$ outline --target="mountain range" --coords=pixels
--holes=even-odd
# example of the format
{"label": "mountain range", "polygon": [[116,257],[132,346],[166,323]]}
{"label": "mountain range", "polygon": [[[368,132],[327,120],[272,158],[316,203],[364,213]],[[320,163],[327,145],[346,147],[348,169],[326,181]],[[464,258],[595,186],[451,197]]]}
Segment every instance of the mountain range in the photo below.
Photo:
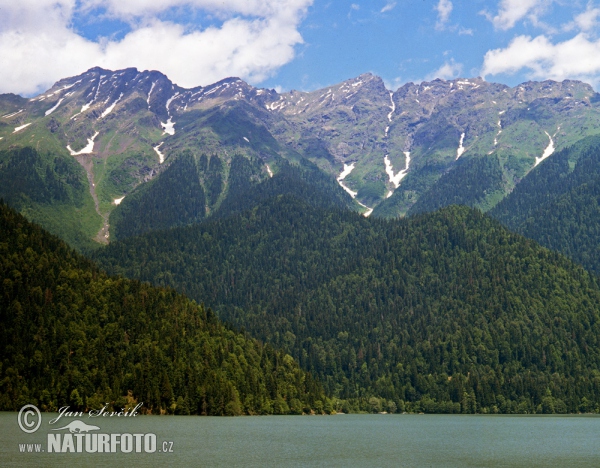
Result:
{"label": "mountain range", "polygon": [[[0,94],[0,199],[92,260],[88,260],[0,204],[3,269],[2,323],[6,325],[0,380],[6,388],[0,404],[7,409],[29,394],[48,406],[74,401],[79,408],[101,396],[119,402],[147,395],[156,411],[237,414],[350,411],[501,412],[600,412],[598,364],[600,205],[600,96],[588,85],[577,81],[524,83],[513,88],[476,78],[409,83],[391,92],[379,77],[368,74],[313,92],[260,90],[234,77],[191,90],[178,87],[160,72],[96,69],[58,82],[49,90],[30,99]],[[71,369],[62,352],[75,346],[87,365],[105,344],[131,354],[132,367],[113,383],[95,381],[93,373],[54,375],[61,387],[47,395],[43,390],[54,385],[35,367],[60,352],[59,369]],[[36,351],[19,338],[29,326],[39,330],[30,338],[45,343],[50,332],[44,319],[71,324],[80,340],[57,339]],[[167,372],[135,384],[144,348],[152,336],[151,350],[166,366]],[[149,325],[138,324],[139,340],[130,347],[128,321],[138,323],[147,297],[155,306]],[[188,363],[203,359],[197,348],[204,339],[218,360],[207,360],[202,370]],[[183,309],[184,337],[168,326]],[[252,373],[253,388],[245,384],[244,372]],[[278,349],[266,351],[251,336]],[[172,353],[170,345],[186,348],[185,354]],[[212,307],[214,316],[192,301]],[[101,337],[86,348],[89,335]]]}
{"label": "mountain range", "polygon": [[[153,190],[144,187],[153,183],[164,188],[169,182],[157,182],[182,155],[187,155],[188,181],[195,187],[180,196],[184,211],[194,206],[189,222],[216,214],[235,184],[258,185],[277,173],[282,162],[312,164],[347,192],[346,204],[367,215],[391,218],[430,209],[430,201],[446,192],[444,185],[476,173],[480,187],[466,184],[458,199],[486,211],[492,208],[553,153],[597,132],[600,127],[600,98],[589,85],[577,81],[524,83],[513,88],[476,78],[406,84],[395,91],[388,90],[380,78],[369,73],[317,91],[284,93],[252,87],[238,78],[229,78],[208,86],[185,89],[173,84],[163,73],[127,69],[113,72],[95,67],[81,75],[59,81],[51,89],[31,99],[13,95],[0,95],[0,177],[11,180],[23,162],[15,152],[25,147],[33,148],[37,178],[30,190],[0,189],[1,195],[28,216],[80,247],[90,247],[118,237],[121,214],[111,220],[112,211],[136,212]],[[249,161],[245,179],[229,176],[234,156],[242,156]],[[45,186],[55,199],[50,207],[31,191]],[[154,208],[151,216],[178,208],[169,203]],[[189,221],[176,219],[163,221],[162,227]],[[198,177],[189,175],[193,165]]]}

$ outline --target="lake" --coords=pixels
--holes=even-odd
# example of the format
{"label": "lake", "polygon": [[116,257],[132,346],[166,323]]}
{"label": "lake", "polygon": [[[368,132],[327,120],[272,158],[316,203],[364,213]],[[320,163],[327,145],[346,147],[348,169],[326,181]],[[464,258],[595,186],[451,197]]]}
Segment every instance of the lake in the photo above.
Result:
{"label": "lake", "polygon": [[[413,415],[256,416],[252,417],[138,416],[134,418],[76,418],[86,424],[97,428],[88,432],[99,438],[104,434],[155,434],[156,440],[154,447],[144,446],[139,454],[131,445],[136,436],[127,436],[121,439],[123,449],[132,451],[124,454],[117,444],[117,453],[85,453],[86,435],[69,434],[69,430],[50,431],[72,422],[74,418],[63,418],[54,425],[48,423],[56,414],[43,414],[40,429],[30,435],[19,429],[17,413],[0,413],[0,466],[66,466],[73,467],[96,466],[125,466],[129,468],[162,465],[179,466],[232,467],[293,467],[297,466],[334,467],[499,467],[600,466],[600,417],[579,415],[569,416]],[[82,453],[48,453],[48,434],[52,434],[55,449],[76,450],[76,438],[80,439]],[[35,444],[39,444],[44,453],[35,453]],[[29,424],[33,425],[35,417],[30,415]],[[139,435],[137,441],[143,444],[144,438]],[[155,452],[145,453],[147,448]]]}

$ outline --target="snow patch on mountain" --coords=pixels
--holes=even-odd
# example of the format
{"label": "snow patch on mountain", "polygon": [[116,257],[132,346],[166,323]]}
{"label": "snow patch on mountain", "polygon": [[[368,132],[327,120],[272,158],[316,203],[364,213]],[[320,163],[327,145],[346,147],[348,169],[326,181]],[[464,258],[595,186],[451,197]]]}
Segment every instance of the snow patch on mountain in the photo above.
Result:
{"label": "snow patch on mountain", "polygon": [[[343,170],[338,177],[337,180],[341,187],[355,200],[357,193],[353,191],[343,183],[343,180],[352,172],[355,167],[355,163],[354,161],[351,165],[345,164]],[[367,206],[357,200],[358,204],[367,209],[363,216],[368,217],[373,212],[373,208]]]}
{"label": "snow patch on mountain", "polygon": [[393,92],[391,92],[389,93],[390,97],[391,105],[389,106],[391,110],[387,117],[389,122],[392,122],[392,117],[394,113],[396,108],[393,98]]}
{"label": "snow patch on mountain", "polygon": [[125,197],[124,195],[123,197],[115,199],[114,199],[113,203],[116,205],[119,205]]}
{"label": "snow patch on mountain", "polygon": [[107,116],[113,110],[116,105],[121,99],[123,97],[123,93],[121,93],[118,99],[111,104],[102,114],[100,118],[103,118]]}
{"label": "snow patch on mountain", "polygon": [[15,128],[13,132],[14,133],[16,133],[24,129],[30,125],[31,125],[32,122],[25,124],[21,126]]}
{"label": "snow patch on mountain", "polygon": [[463,146],[464,136],[465,138],[465,134],[464,131],[461,135],[459,143],[459,147],[457,149],[457,153],[456,160],[458,160],[463,153],[464,153],[465,149]]}
{"label": "snow patch on mountain", "polygon": [[367,211],[363,213],[364,218],[365,217],[369,217],[372,214],[373,210],[373,208],[371,208],[365,205],[359,201],[357,200],[358,203],[365,208],[367,208]]}
{"label": "snow patch on mountain", "polygon": [[266,165],[267,171],[270,177],[273,177],[273,173],[269,165],[267,163]]}
{"label": "snow patch on mountain", "polygon": [[272,111],[282,109],[286,104],[286,103],[283,96],[282,97],[281,95],[279,100],[266,105],[266,109]]}
{"label": "snow patch on mountain", "polygon": [[79,83],[83,80],[80,79],[73,83],[65,86],[62,88],[61,88],[54,93],[57,93],[63,91],[67,89],[69,89],[74,86],[78,83]]}
{"label": "snow patch on mountain", "polygon": [[[554,143],[554,142],[551,135],[546,131],[544,131],[548,137],[549,139],[549,143],[547,147],[545,149],[541,157],[536,157],[535,159],[535,163],[534,167],[553,154],[555,150]],[[554,135],[555,137],[556,135],[560,129],[560,125]]]}
{"label": "snow patch on mountain", "polygon": [[165,158],[163,154],[160,150],[159,148],[161,147],[164,142],[160,142],[158,145],[153,147],[154,151],[156,152],[159,157],[159,163],[161,164],[164,162]]}
{"label": "snow patch on mountain", "polygon": [[71,156],[75,156],[83,154],[91,154],[93,151],[95,138],[98,136],[99,132],[97,132],[91,137],[93,138],[88,138],[87,143],[87,144],[84,148],[79,151],[75,152],[75,151],[71,149],[70,145],[67,145],[67,149],[70,153]]}
{"label": "snow patch on mountain", "polygon": [[25,109],[20,109],[19,111],[2,116],[2,118],[10,118],[22,112]]}
{"label": "snow patch on mountain", "polygon": [[156,84],[156,82],[152,82],[151,87],[148,94],[147,99],[147,103],[149,109],[150,107],[150,100],[152,92]]}
{"label": "snow patch on mountain", "polygon": [[99,92],[102,82],[101,80],[107,75],[101,75],[99,79],[98,80],[98,85],[96,89],[96,91],[93,98],[91,102],[92,103],[96,102]]}
{"label": "snow patch on mountain", "polygon": [[344,168],[343,170],[338,177],[337,180],[341,187],[350,194],[352,198],[356,198],[357,192],[353,191],[342,182],[353,170],[355,167],[356,162],[355,164],[354,161],[351,165],[345,164],[344,163]]}
{"label": "snow patch on mountain", "polygon": [[53,113],[60,105],[64,99],[65,98],[61,98],[56,104],[56,105],[49,109],[45,112],[45,116],[47,116]]}
{"label": "snow patch on mountain", "polygon": [[498,142],[498,138],[502,132],[502,128],[501,119],[499,119],[497,123],[499,129],[494,139],[494,146],[497,146]]}
{"label": "snow patch on mountain", "polygon": [[166,123],[161,122],[161,126],[163,127],[164,133],[171,135],[175,135],[175,130],[174,128],[175,122],[172,122],[172,118],[170,116]]}
{"label": "snow patch on mountain", "polygon": [[167,100],[166,105],[166,109],[169,113],[169,107],[171,103],[179,94],[179,92],[176,92],[172,97]]}
{"label": "snow patch on mountain", "polygon": [[[394,174],[393,167],[387,155],[384,157],[385,169],[390,181],[394,186],[396,188],[398,188],[402,179],[407,175],[409,167],[410,161],[410,152],[404,152],[406,159],[406,165],[405,169],[401,170],[396,174]],[[388,199],[392,192],[391,192],[387,194]]]}
{"label": "snow patch on mountain", "polygon": [[344,168],[343,170],[338,177],[338,181],[342,180],[352,172],[355,167],[355,163],[353,163],[350,165],[344,164]]}
{"label": "snow patch on mountain", "polygon": [[70,120],[74,119],[82,113],[88,110],[92,104],[92,100],[88,103],[83,105],[80,112],[79,112],[71,117]]}

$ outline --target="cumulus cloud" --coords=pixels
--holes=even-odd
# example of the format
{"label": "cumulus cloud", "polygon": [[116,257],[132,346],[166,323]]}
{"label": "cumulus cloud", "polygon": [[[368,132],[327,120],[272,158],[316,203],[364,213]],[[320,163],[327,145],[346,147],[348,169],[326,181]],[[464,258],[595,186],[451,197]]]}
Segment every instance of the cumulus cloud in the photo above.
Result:
{"label": "cumulus cloud", "polygon": [[425,81],[430,81],[436,79],[436,78],[445,79],[445,80],[458,78],[462,72],[464,66],[460,63],[456,63],[452,58],[450,61],[447,61],[439,68],[426,76]]}
{"label": "cumulus cloud", "polygon": [[549,3],[547,0],[501,0],[498,13],[495,17],[487,13],[485,14],[488,19],[491,20],[495,28],[505,30],[511,29],[516,23],[529,15],[535,20],[537,18],[536,13],[542,8]]}
{"label": "cumulus cloud", "polygon": [[[78,74],[96,65],[112,69],[135,67],[142,69],[157,69],[167,74],[174,82],[187,87],[211,83],[228,76],[238,76],[256,83],[265,79],[294,58],[294,47],[303,42],[298,27],[308,7],[314,0],[154,0],[150,2],[142,0],[36,0],[0,0],[0,92],[13,92],[31,94],[44,90],[58,79]],[[74,19],[100,8],[110,17],[128,22],[132,29],[120,40],[102,39],[97,41],[89,40],[78,33],[73,24]],[[201,10],[219,18],[219,24],[202,29],[194,25],[159,20],[159,15],[177,7],[191,8],[194,12]]]}
{"label": "cumulus cloud", "polygon": [[553,43],[546,36],[542,35],[533,38],[529,36],[517,36],[506,48],[490,50],[485,54],[482,75],[494,75],[504,73],[513,74],[524,69],[529,70],[528,75],[531,79],[553,79],[559,81],[566,79],[578,79],[598,86],[600,78],[600,40],[593,39],[584,33],[580,33],[574,37],[563,42]]}
{"label": "cumulus cloud", "polygon": [[436,25],[436,29],[443,29],[449,20],[451,12],[452,12],[453,6],[452,2],[449,0],[440,0],[435,8],[437,10],[438,16]]}

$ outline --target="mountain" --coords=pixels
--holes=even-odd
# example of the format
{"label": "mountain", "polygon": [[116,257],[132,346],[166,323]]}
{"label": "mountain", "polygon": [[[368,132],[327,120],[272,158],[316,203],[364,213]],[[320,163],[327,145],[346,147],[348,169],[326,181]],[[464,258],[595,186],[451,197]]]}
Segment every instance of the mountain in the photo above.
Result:
{"label": "mountain", "polygon": [[[541,159],[590,134],[598,134],[600,121],[597,95],[590,86],[577,81],[524,83],[514,88],[486,82],[481,79],[436,80],[419,84],[408,83],[394,92],[387,90],[380,78],[367,74],[331,87],[309,93],[294,92],[282,94],[278,101],[269,105],[270,112],[282,114],[295,129],[291,133],[282,123],[278,128],[279,138],[333,175],[344,176],[344,183],[364,205],[374,207],[373,216],[395,217],[406,214],[415,202],[435,186],[442,176],[460,167],[460,160],[490,156],[498,161],[502,175],[500,190],[490,190],[490,194],[473,204],[489,209],[512,189]],[[310,147],[302,141],[309,136],[318,138]],[[317,144],[328,152],[312,150]]]}
{"label": "mountain", "polygon": [[108,276],[62,241],[30,222],[0,202],[0,278],[2,286],[0,307],[0,411],[15,411],[26,403],[37,405],[44,411],[53,411],[68,404],[72,410],[98,409],[107,404],[116,409],[143,403],[143,412],[160,413],[226,415],[249,414],[295,414],[330,408],[330,403],[319,384],[303,371],[290,356],[229,329],[217,319],[212,311],[168,289],[155,287],[135,281]]}
{"label": "mountain", "polygon": [[514,189],[512,193],[498,204],[490,213],[509,228],[537,241],[546,247],[559,251],[596,274],[600,273],[600,137],[590,137],[564,149],[536,169]]}
{"label": "mountain", "polygon": [[[9,180],[15,172],[6,166],[25,148],[33,148],[41,159],[55,158],[68,168],[68,177],[50,168],[53,178],[64,182],[88,180],[89,191],[79,191],[57,210],[57,201],[32,197],[25,189],[0,189],[0,195],[8,200],[20,199],[19,210],[81,248],[89,247],[91,239],[102,242],[151,229],[187,224],[218,214],[224,201],[264,182],[277,173],[282,161],[305,167],[310,162],[339,187],[329,193],[337,201],[346,193],[346,205],[367,215],[392,218],[431,209],[456,201],[485,210],[491,209],[537,166],[552,158],[552,154],[588,136],[600,133],[600,99],[589,85],[575,81],[527,82],[513,88],[476,78],[406,84],[395,91],[388,90],[380,78],[369,73],[313,92],[292,91],[285,93],[256,88],[234,77],[209,85],[185,90],[157,71],[139,71],[134,68],[116,71],[93,68],[78,76],[58,81],[50,90],[29,100],[16,95],[0,95],[0,172]],[[229,174],[237,155],[246,159],[243,178]],[[177,195],[176,174],[187,169],[182,195]],[[116,226],[123,222],[139,226],[129,232]],[[170,192],[169,199],[156,203],[161,191]],[[175,204],[183,210],[173,214]]]}
{"label": "mountain", "polygon": [[596,411],[600,409],[599,350],[600,288],[595,277],[561,255],[509,231],[477,210],[457,206],[393,221],[363,217],[346,210],[310,206],[295,197],[284,195],[268,199],[246,212],[185,227],[156,231],[110,244],[93,255],[106,270],[161,286],[170,286],[213,305],[219,317],[292,354],[302,366],[318,377],[331,395],[347,400],[351,407],[372,411],[383,406],[426,412],[559,412]]}

